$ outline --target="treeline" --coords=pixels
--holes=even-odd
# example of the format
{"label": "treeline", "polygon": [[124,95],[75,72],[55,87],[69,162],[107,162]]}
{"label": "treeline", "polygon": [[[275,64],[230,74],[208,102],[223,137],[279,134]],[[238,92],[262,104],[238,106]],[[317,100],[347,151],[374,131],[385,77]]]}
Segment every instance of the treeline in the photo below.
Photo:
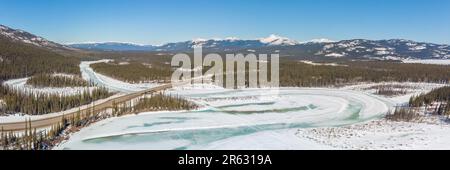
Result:
{"label": "treeline", "polygon": [[380,95],[389,96],[402,95],[407,94],[408,91],[405,89],[408,89],[404,86],[398,85],[378,85],[374,87],[372,87],[376,89],[375,95],[376,94]]}
{"label": "treeline", "polygon": [[[441,115],[449,117],[450,115],[450,86],[445,87],[437,88],[428,93],[410,97],[409,105],[395,108],[394,110],[389,112],[386,116],[387,120],[400,121],[408,121],[419,120],[424,115],[428,114],[437,115]],[[422,110],[423,110],[423,114],[420,114]]]}
{"label": "treeline", "polygon": [[107,63],[97,63],[90,66],[97,72],[114,78],[120,80],[131,83],[136,83],[154,81],[169,81],[173,72],[170,68],[166,68],[156,67],[152,65],[145,65],[140,63],[136,63],[132,62],[127,64]]}
{"label": "treeline", "polygon": [[425,105],[429,105],[433,103],[434,102],[444,102],[448,103],[449,100],[450,102],[450,86],[445,86],[447,87],[443,87],[434,89],[428,93],[415,96],[411,97],[410,102],[409,100],[409,105],[413,107],[420,107]]}
{"label": "treeline", "polygon": [[28,79],[26,83],[35,87],[82,87],[89,86],[89,83],[83,79],[79,77],[75,76],[63,76],[47,74],[40,74],[33,76],[29,79]]}
{"label": "treeline", "polygon": [[178,96],[164,95],[163,93],[159,93],[157,94],[153,94],[149,97],[145,97],[145,98],[139,100],[139,102],[132,108],[138,112],[156,111],[165,110],[171,111],[180,110],[190,110],[198,108],[198,106],[194,103],[184,99]]}
{"label": "treeline", "polygon": [[[343,63],[339,66],[319,65],[312,65],[293,60],[285,59],[280,59],[279,76],[280,86],[285,87],[317,87],[340,86],[364,82],[419,82],[442,83],[450,83],[450,66],[419,64],[409,64],[385,61],[351,61]],[[377,93],[385,95],[394,95],[407,93],[407,91],[393,87],[379,87]],[[270,61],[269,63],[268,78],[270,79],[271,70],[270,69]],[[246,78],[248,81],[248,74],[249,70],[247,68],[246,73]],[[226,76],[230,75],[224,75],[224,81]]]}
{"label": "treeline", "polygon": [[342,85],[360,82],[381,82],[386,81],[409,82],[422,82],[445,83],[450,83],[450,67],[448,66],[417,64],[409,64],[389,62],[376,62],[372,61],[360,62],[354,62],[344,63],[349,66],[315,66],[293,61],[283,60],[280,64],[280,86],[312,87],[323,86],[331,86]]}
{"label": "treeline", "polygon": [[[297,60],[280,58],[280,86],[309,87],[337,86],[363,82],[381,82],[385,81],[408,82],[421,82],[450,83],[450,66],[440,65],[416,64],[408,64],[399,62],[385,61],[339,61],[340,66],[314,65],[306,64]],[[164,54],[162,57],[152,53],[122,53],[114,55],[112,54],[117,61],[125,61],[124,56],[130,55],[130,64],[119,65],[118,63],[102,63],[91,65],[95,70],[103,74],[125,81],[132,82],[136,82],[154,80],[169,80],[173,70],[170,66],[170,58],[171,54]],[[145,65],[140,63],[152,63],[152,69]],[[390,93],[388,89],[383,89],[380,93]],[[208,67],[204,67],[205,72]],[[152,72],[157,74],[156,76]]]}
{"label": "treeline", "polygon": [[32,45],[16,42],[0,37],[0,80],[5,80],[17,78],[21,78],[30,76],[41,73],[66,73],[71,74],[80,75],[79,64],[79,59],[74,57],[70,57],[64,56],[43,48],[36,47]]}
{"label": "treeline", "polygon": [[418,121],[421,119],[421,115],[418,113],[416,109],[409,107],[398,107],[393,110],[391,110],[387,113],[385,118],[392,121],[403,121],[407,122],[414,121]]}
{"label": "treeline", "polygon": [[0,112],[7,113],[7,114],[22,113],[30,115],[40,115],[67,110],[76,107],[91,103],[92,102],[97,100],[107,98],[113,94],[103,87],[96,88],[91,91],[87,89],[74,95],[53,94],[37,92],[28,91],[24,91],[20,89],[13,88],[6,86],[1,85],[0,88],[0,99],[2,99],[4,103],[4,106],[0,108]]}
{"label": "treeline", "polygon": [[430,111],[434,114],[439,115],[443,115],[450,116],[450,86],[445,86],[447,87],[443,87],[435,89],[428,93],[410,97],[409,106],[412,107],[425,107],[425,112],[430,112]]}
{"label": "treeline", "polygon": [[60,135],[67,125],[64,123],[58,123],[52,126],[51,126],[49,130],[39,131],[38,132],[36,128],[32,128],[31,124],[31,120],[26,120],[25,125],[25,130],[22,135],[11,131],[7,132],[1,129],[0,134],[0,146],[1,150],[44,150],[49,149],[53,146],[52,142],[56,137]]}
{"label": "treeline", "polygon": [[131,101],[123,103],[115,103],[113,107],[113,116],[120,116],[128,114],[132,114],[145,112],[156,111],[167,111],[188,110],[197,109],[199,106],[194,103],[177,96],[166,95],[162,93],[158,93],[156,94],[152,94],[143,98],[139,99],[136,104]]}

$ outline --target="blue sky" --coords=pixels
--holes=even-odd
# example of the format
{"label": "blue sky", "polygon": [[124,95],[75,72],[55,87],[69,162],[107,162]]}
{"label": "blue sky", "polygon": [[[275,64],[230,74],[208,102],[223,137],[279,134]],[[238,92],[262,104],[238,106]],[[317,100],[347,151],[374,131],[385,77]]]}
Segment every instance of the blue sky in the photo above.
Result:
{"label": "blue sky", "polygon": [[169,42],[189,40],[195,38],[214,38],[237,37],[244,39],[252,39],[266,37],[271,34],[276,34],[301,41],[317,38],[326,38],[337,40],[357,38],[376,39],[402,38],[429,42],[450,44],[450,0],[445,0],[0,0],[0,24],[22,29],[60,43],[96,41],[97,42],[111,41],[132,42],[144,44],[159,44]]}

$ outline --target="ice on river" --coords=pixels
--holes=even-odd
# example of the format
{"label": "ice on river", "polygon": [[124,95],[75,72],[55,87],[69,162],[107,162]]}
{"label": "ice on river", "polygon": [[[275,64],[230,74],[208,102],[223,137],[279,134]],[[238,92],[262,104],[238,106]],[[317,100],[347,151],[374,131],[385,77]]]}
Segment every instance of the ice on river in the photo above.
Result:
{"label": "ice on river", "polygon": [[348,90],[326,89],[317,88],[313,89],[294,88],[282,89],[275,93],[267,93],[268,89],[227,90],[211,86],[207,88],[176,88],[168,93],[180,95],[204,105],[203,109],[193,111],[144,113],[137,116],[130,116],[105,120],[86,128],[72,136],[69,140],[56,149],[309,149],[318,149],[311,146],[312,142],[296,137],[294,130],[300,128],[337,126],[363,122],[377,118],[386,113],[391,106],[389,102],[375,96]]}

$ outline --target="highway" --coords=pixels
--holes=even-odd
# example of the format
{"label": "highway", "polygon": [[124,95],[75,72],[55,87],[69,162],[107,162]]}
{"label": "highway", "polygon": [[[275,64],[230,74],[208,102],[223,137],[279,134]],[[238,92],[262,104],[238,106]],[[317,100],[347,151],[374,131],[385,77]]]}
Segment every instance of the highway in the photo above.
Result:
{"label": "highway", "polygon": [[[88,107],[84,106],[84,107],[81,106],[75,111],[70,112],[66,114],[60,114],[53,116],[42,118],[41,119],[37,118],[33,118],[31,122],[31,128],[44,128],[49,127],[62,121],[62,118],[70,118],[75,115],[79,112],[82,114],[86,113],[95,109],[94,114],[96,110],[97,111],[106,110],[104,109],[112,108],[114,103],[120,103],[124,102],[129,101],[145,94],[157,92],[172,88],[172,84],[166,84],[154,87],[149,89],[120,96],[106,100],[107,101],[95,102]],[[24,131],[26,126],[26,122],[24,121],[22,122],[16,122],[0,123],[0,129],[3,129],[5,131]]]}

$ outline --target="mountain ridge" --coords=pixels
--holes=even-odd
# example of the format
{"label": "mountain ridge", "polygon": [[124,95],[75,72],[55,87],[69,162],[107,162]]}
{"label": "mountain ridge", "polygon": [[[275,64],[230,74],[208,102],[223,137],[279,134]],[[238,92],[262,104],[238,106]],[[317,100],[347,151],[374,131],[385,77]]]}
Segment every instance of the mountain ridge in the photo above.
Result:
{"label": "mountain ridge", "polygon": [[[280,51],[284,53],[291,53],[291,51],[301,51],[301,54],[315,57],[338,58],[364,59],[385,60],[423,59],[450,59],[450,46],[448,45],[422,42],[418,42],[410,40],[400,39],[376,40],[358,39],[335,41],[324,39],[319,39],[305,42],[287,43],[281,43],[287,40],[269,40],[261,41],[261,39],[257,40],[225,39],[197,39],[189,41],[170,43],[158,46],[136,46],[127,49],[140,48],[136,51],[182,52],[192,51],[192,49],[201,46],[206,51],[217,52],[250,51],[269,53]],[[83,49],[95,50],[95,46],[100,46],[106,44],[96,44],[94,47],[90,46]],[[110,46],[107,51],[122,51],[114,49]],[[299,55],[295,53],[291,55]]]}
{"label": "mountain ridge", "polygon": [[36,46],[45,48],[56,51],[67,50],[77,50],[69,46],[60,44],[52,41],[50,41],[44,38],[20,29],[14,29],[10,27],[0,24],[0,36],[11,40],[17,42],[21,42],[26,44],[30,44]]}
{"label": "mountain ridge", "polygon": [[268,37],[259,39],[247,40],[231,37],[223,39],[196,39],[187,41],[168,43],[161,45],[146,45],[130,43],[115,42],[93,43],[79,43],[64,45],[53,42],[19,29],[13,29],[0,24],[0,35],[9,39],[53,50],[68,51],[76,49],[94,51],[131,51],[154,52],[190,52],[193,48],[202,47],[204,51],[213,52],[240,52],[244,51],[262,53],[280,53],[299,58],[306,57],[342,58],[355,59],[386,60],[423,59],[450,59],[450,46],[445,44],[440,44],[423,42],[419,42],[403,39],[373,40],[361,39],[356,39],[336,41],[325,39],[315,39],[305,42],[301,42],[273,34]]}

